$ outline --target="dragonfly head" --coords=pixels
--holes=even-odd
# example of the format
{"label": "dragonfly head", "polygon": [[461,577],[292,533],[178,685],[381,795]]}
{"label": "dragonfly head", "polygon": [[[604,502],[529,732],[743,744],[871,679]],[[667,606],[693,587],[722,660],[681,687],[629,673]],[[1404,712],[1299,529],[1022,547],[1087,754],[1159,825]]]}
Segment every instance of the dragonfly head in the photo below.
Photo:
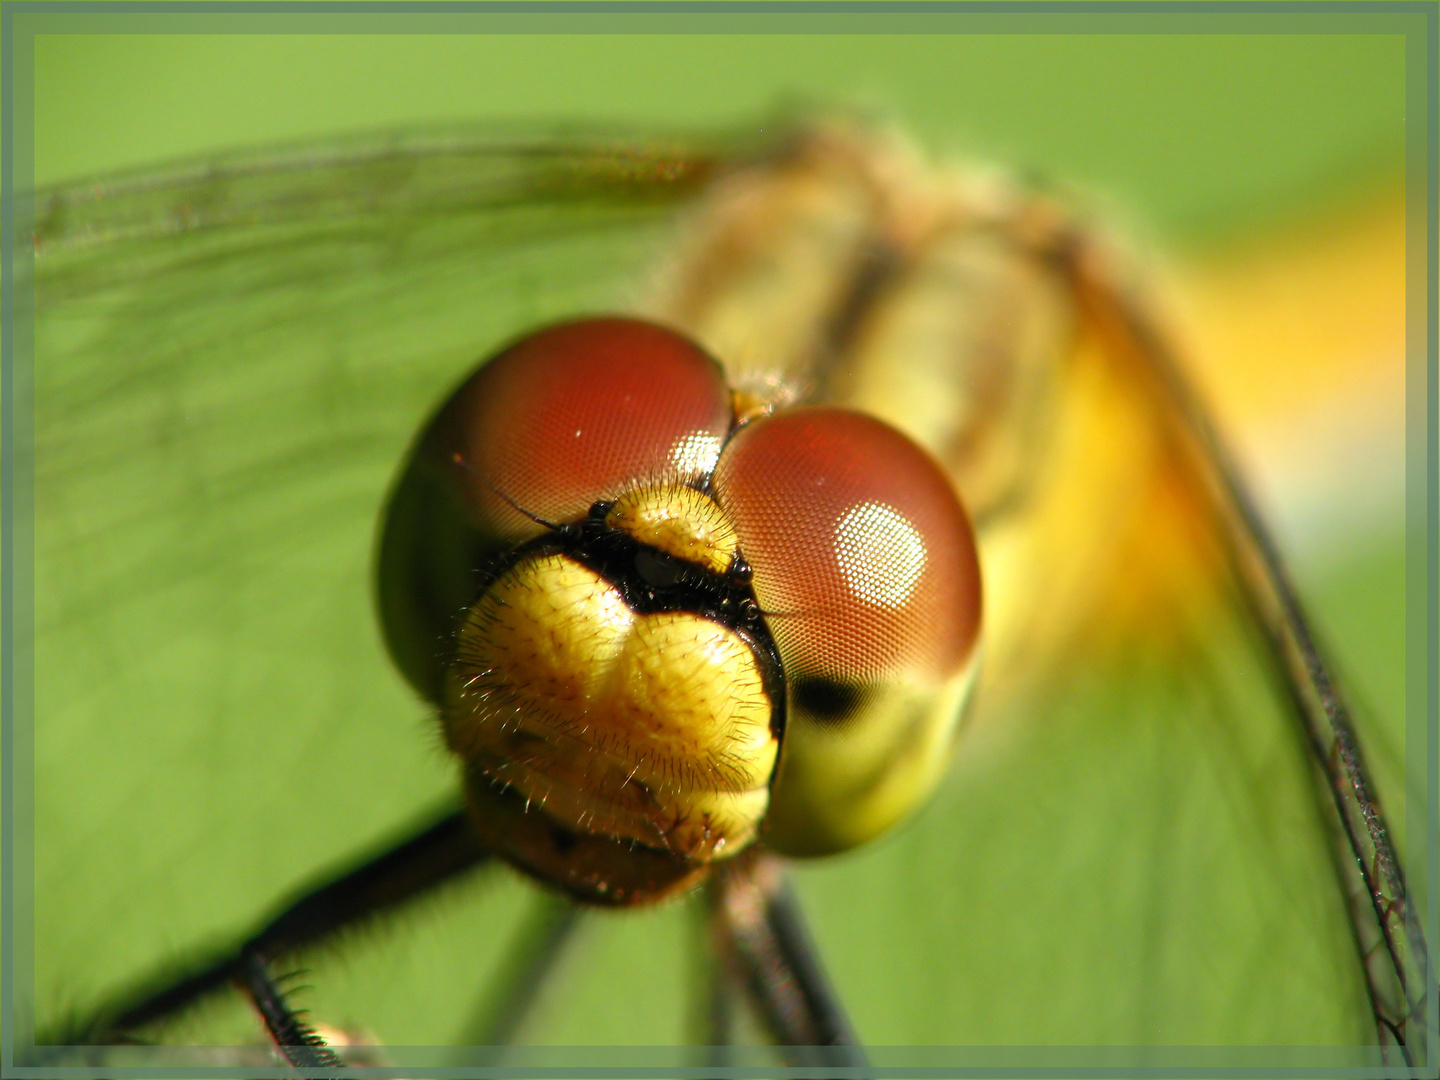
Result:
{"label": "dragonfly head", "polygon": [[463,763],[472,816],[485,843],[520,867],[585,901],[625,905],[668,896],[761,838],[782,852],[813,854],[850,847],[887,828],[926,796],[942,770],[979,634],[980,584],[973,535],[948,477],[932,459],[889,425],[843,408],[739,409],[718,364],[686,338],[648,322],[611,318],[581,320],[543,330],[506,349],[463,383],[423,433],[389,503],[380,552],[380,602],[388,643],[406,675],[439,709],[447,743]]}

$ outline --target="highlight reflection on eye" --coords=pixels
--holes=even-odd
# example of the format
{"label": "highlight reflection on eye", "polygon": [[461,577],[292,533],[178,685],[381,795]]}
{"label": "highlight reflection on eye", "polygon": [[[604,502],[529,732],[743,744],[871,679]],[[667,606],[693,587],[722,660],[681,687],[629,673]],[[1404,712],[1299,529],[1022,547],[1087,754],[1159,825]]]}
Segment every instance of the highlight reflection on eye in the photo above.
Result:
{"label": "highlight reflection on eye", "polygon": [[866,414],[833,407],[809,406],[784,410],[743,425],[725,445],[712,481],[716,500],[733,522],[741,553],[752,569],[755,597],[762,611],[777,613],[770,626],[787,675],[859,685],[905,679],[929,686],[950,678],[968,662],[978,631],[981,612],[980,570],[969,522],[948,477],[938,464],[900,432]]}
{"label": "highlight reflection on eye", "polygon": [[723,443],[720,437],[714,434],[695,432],[687,435],[677,442],[671,454],[671,463],[679,475],[686,477],[704,476],[712,472],[719,457]]}
{"label": "highlight reflection on eye", "polygon": [[926,548],[922,536],[903,515],[882,503],[868,502],[850,509],[837,523],[834,543],[839,569],[850,589],[858,598],[879,606],[899,607],[910,598],[926,567]]}

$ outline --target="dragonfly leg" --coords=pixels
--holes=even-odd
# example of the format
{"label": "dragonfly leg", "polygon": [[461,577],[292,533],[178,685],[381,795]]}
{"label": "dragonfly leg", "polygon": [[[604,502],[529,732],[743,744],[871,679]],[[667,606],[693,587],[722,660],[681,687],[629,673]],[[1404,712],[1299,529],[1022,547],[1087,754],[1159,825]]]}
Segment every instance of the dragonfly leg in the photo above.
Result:
{"label": "dragonfly leg", "polygon": [[799,903],[776,857],[761,853],[741,857],[718,873],[712,892],[717,951],[728,960],[773,1038],[783,1047],[792,1048],[800,1064],[865,1068],[867,1062],[839,998],[824,971],[805,924]]}
{"label": "dragonfly leg", "polygon": [[167,970],[119,994],[79,1032],[53,1041],[57,1044],[106,1043],[121,1040],[126,1033],[171,1016],[235,981],[247,986],[257,957],[262,963],[319,942],[382,911],[397,906],[484,862],[487,858],[463,812],[453,812],[378,855],[305,891],[240,946],[215,953],[180,973]]}
{"label": "dragonfly leg", "polygon": [[489,999],[466,1026],[459,1042],[463,1047],[512,1045],[527,1019],[533,1014],[568,947],[572,944],[581,920],[582,908],[568,899],[547,891],[540,895],[526,925],[515,938],[500,968],[501,973],[495,981],[497,989],[486,994]]}
{"label": "dragonfly leg", "polygon": [[251,1000],[276,1046],[292,1066],[298,1068],[343,1068],[345,1063],[305,1021],[291,1009],[279,987],[269,973],[265,957],[257,952],[250,952],[241,959],[236,980]]}
{"label": "dragonfly leg", "polygon": [[736,985],[734,975],[719,956],[711,955],[707,974],[706,985],[703,1045],[715,1048],[715,1066],[723,1067],[729,1064],[723,1051],[734,1042],[736,1023]]}
{"label": "dragonfly leg", "polygon": [[704,902],[692,906],[691,913],[695,918],[693,947],[689,950],[692,961],[689,975],[690,1005],[685,1024],[689,1042],[705,1049],[702,1066],[713,1069],[732,1068],[737,1063],[730,1049],[737,1040],[737,997],[740,991],[734,966],[717,946],[714,883],[712,878],[703,890]]}

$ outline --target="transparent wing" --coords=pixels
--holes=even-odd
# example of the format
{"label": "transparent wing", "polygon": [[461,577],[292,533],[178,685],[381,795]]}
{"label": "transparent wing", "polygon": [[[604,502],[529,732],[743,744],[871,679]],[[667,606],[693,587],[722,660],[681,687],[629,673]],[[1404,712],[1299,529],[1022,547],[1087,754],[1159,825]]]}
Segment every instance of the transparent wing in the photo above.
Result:
{"label": "transparent wing", "polygon": [[[1393,1047],[1401,1026],[1423,1061],[1426,961],[1369,797],[1346,759],[1354,731],[1314,687],[1313,660],[1262,534],[1228,485],[1233,477],[1198,406],[1174,381],[1170,348],[1114,282],[1083,260],[1074,277],[1089,317],[1062,377],[1064,392],[1036,489],[1015,517],[1022,555],[1005,583],[1033,594],[1017,647],[990,661],[947,789],[891,846],[858,853],[850,866],[817,866],[800,878],[815,921],[840,944],[828,956],[864,1038],[879,1044],[1252,1047],[1251,1055],[1212,1059],[1238,1065],[1376,1062],[1384,1042],[1393,1066],[1408,1060]],[[912,890],[899,906],[880,883],[898,879]],[[1171,1058],[1123,1058],[1127,1063],[1207,1060],[1184,1051]]]}
{"label": "transparent wing", "polygon": [[1077,271],[1077,291],[1085,297],[1102,334],[1117,357],[1137,365],[1136,388],[1149,391],[1159,418],[1172,434],[1175,459],[1224,547],[1226,569],[1235,576],[1248,613],[1265,637],[1275,673],[1302,738],[1309,748],[1323,803],[1328,792],[1331,814],[1325,814],[1337,845],[1335,859],[1341,891],[1347,896],[1380,1045],[1391,1062],[1414,1067],[1426,1060],[1427,1009],[1431,999],[1429,960],[1418,911],[1413,908],[1400,859],[1343,690],[1330,667],[1281,551],[1215,424],[1209,419],[1156,324],[1134,297],[1124,296],[1082,268]]}
{"label": "transparent wing", "polygon": [[[427,710],[395,677],[380,642],[371,605],[371,543],[387,485],[420,421],[472,364],[510,336],[562,315],[621,308],[669,217],[735,147],[722,139],[687,144],[621,137],[520,137],[474,132],[367,145],[338,145],[40,196],[36,203],[35,440],[36,813],[35,1010],[41,1029],[64,1026],[128,981],[246,929],[319,869],[349,860],[458,794]],[[302,1002],[323,1017],[383,1033],[389,1042],[444,1045],[456,1039],[530,890],[500,874],[467,903],[421,911],[419,935],[362,940],[358,955],[381,950],[383,977],[357,961],[312,977],[325,993]],[[241,1042],[257,1034],[242,1008],[172,1035],[182,1041]]]}
{"label": "transparent wing", "polygon": [[[153,965],[244,929],[321,866],[345,862],[451,795],[454,780],[427,715],[386,662],[370,610],[370,552],[376,515],[396,463],[423,416],[476,357],[527,326],[580,311],[622,306],[674,215],[738,145],[459,135],[270,157],[39,200],[36,215],[36,833],[35,1010],[41,1026],[58,1024]],[[1261,632],[1223,557],[1219,526],[1188,479],[1167,476],[1163,419],[1120,379],[1091,407],[1132,431],[1148,456],[1130,471],[1138,519],[1074,579],[1121,583],[1105,607],[1063,601],[1045,661],[985,683],[952,776],[936,801],[890,839],[796,873],[817,937],[862,1039],[874,1045],[1366,1046],[1376,1040],[1371,1004],[1310,763]],[[495,1007],[484,992],[531,893],[503,872],[456,888],[389,924],[311,958],[296,1002],[324,1022],[368,1030],[392,1046],[448,1045]],[[521,1036],[537,1042],[663,1044],[684,1038],[692,913],[682,904],[639,915],[588,920],[537,1027]],[[254,1037],[254,1021],[233,1001],[186,1020],[166,1037],[221,1044]],[[1066,559],[1064,532],[1033,524],[1036,557]],[[1081,484],[1053,512],[1086,516],[1099,500]]]}

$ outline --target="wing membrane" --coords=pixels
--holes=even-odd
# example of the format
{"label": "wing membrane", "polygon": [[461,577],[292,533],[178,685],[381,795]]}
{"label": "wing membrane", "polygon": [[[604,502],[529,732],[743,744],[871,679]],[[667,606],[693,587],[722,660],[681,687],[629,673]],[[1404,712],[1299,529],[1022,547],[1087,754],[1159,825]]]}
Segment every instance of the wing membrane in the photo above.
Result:
{"label": "wing membrane", "polygon": [[[1032,595],[1013,647],[992,658],[959,746],[957,772],[938,800],[886,848],[858,853],[851,867],[817,867],[800,877],[831,964],[863,1039],[873,1043],[1097,1046],[1353,1047],[1359,1064],[1377,1039],[1367,989],[1312,781],[1306,743],[1293,721],[1290,685],[1231,558],[1225,506],[1211,500],[1145,366],[1153,358],[1118,343],[1092,313],[1063,372],[1064,391],[1032,492],[1010,524],[1019,565],[1003,581]],[[887,928],[885,908],[904,928],[864,940],[862,926]],[[872,881],[906,880],[899,903]],[[927,1002],[922,1016],[905,1008],[912,994]],[[1271,1055],[1253,1063],[1312,1060]]]}
{"label": "wing membrane", "polygon": [[[243,931],[317,869],[373,845],[455,788],[422,706],[392,678],[370,611],[370,542],[386,488],[417,423],[479,356],[533,325],[581,311],[617,309],[672,213],[730,150],[722,140],[683,146],[639,139],[515,139],[472,134],[466,139],[341,148],[241,161],[38,197],[35,289],[36,807],[35,1011],[41,1028],[65,1027],[116,987]],[[471,931],[472,959],[441,943],[429,977],[439,984],[447,961],[473,996],[504,935]],[[502,925],[524,901],[524,889],[504,881],[473,910]],[[454,1038],[455,1017],[403,1029],[405,1042],[442,1044]],[[385,1029],[385,1010],[356,1008],[351,1019]],[[217,1041],[249,1038],[243,1013]]]}
{"label": "wing membrane", "polygon": [[1346,705],[1329,671],[1279,551],[1222,442],[1187,385],[1165,342],[1137,305],[1114,292],[1102,293],[1091,284],[1091,298],[1118,353],[1129,352],[1148,362],[1138,381],[1154,391],[1162,414],[1170,413],[1176,442],[1207,502],[1250,611],[1263,629],[1314,762],[1328,788],[1335,816],[1332,824],[1343,846],[1336,860],[1342,889],[1349,899],[1381,1046],[1398,1049],[1396,1060],[1412,1067],[1425,1059],[1424,1018],[1429,985],[1428,956],[1416,915],[1410,909],[1405,880]]}

